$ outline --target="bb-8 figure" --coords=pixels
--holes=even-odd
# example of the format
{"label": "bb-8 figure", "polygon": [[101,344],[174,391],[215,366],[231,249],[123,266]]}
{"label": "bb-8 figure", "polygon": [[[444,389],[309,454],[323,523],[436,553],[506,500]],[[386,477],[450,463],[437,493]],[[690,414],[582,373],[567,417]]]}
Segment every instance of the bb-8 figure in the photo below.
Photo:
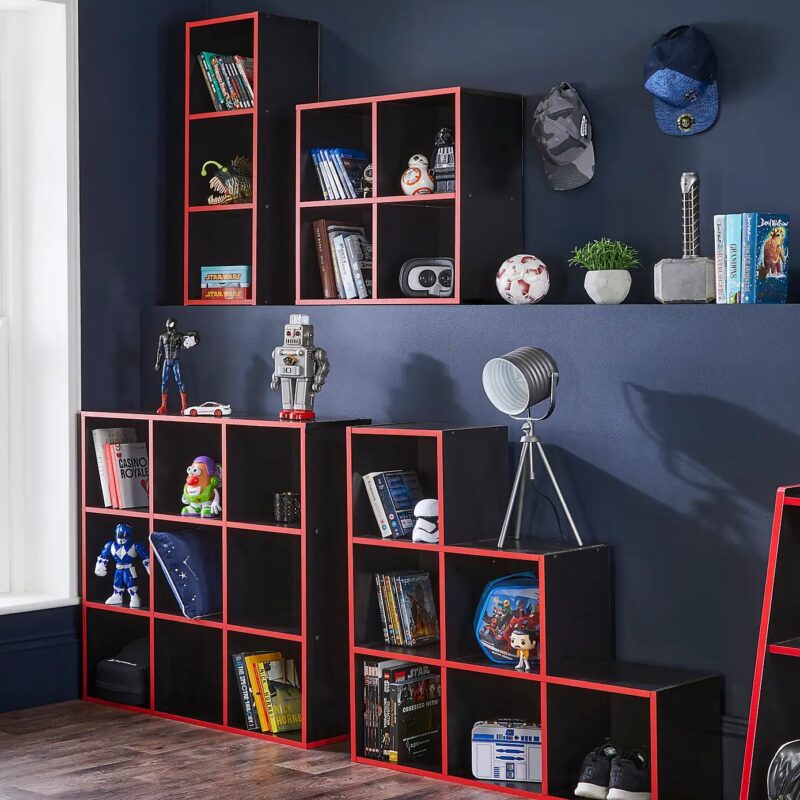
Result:
{"label": "bb-8 figure", "polygon": [[274,349],[272,354],[275,365],[270,385],[272,390],[277,391],[280,387],[283,408],[279,414],[280,419],[297,421],[315,419],[313,408],[315,395],[325,383],[330,367],[326,351],[314,345],[314,330],[308,315],[291,314],[289,324],[285,325],[283,345]]}

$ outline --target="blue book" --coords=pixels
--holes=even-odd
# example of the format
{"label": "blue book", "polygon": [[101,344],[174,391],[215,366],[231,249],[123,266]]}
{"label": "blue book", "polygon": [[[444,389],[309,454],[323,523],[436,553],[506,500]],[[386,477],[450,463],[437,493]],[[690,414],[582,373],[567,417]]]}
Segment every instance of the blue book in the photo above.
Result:
{"label": "blue book", "polygon": [[755,252],[756,243],[755,238],[755,230],[757,214],[753,212],[742,213],[742,245],[741,260],[742,266],[741,303],[746,304],[755,303],[755,265],[756,261]]}
{"label": "blue book", "polygon": [[790,216],[785,214],[773,214],[757,213],[755,221],[754,245],[755,261],[755,301],[759,303],[786,303],[788,292],[789,248],[789,232]]}
{"label": "blue book", "polygon": [[386,515],[390,531],[390,538],[410,538],[415,524],[413,512],[415,505],[424,497],[421,488],[416,472],[410,471],[397,470],[388,472],[373,474],[375,488]]}
{"label": "blue book", "polygon": [[742,222],[742,214],[726,214],[727,279],[726,283],[727,303],[740,303],[741,279],[742,275],[741,266]]}

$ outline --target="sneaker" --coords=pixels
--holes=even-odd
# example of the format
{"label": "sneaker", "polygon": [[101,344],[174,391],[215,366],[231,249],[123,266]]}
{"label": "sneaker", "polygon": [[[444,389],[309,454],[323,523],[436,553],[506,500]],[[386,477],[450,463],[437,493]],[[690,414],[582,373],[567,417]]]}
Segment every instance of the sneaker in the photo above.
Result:
{"label": "sneaker", "polygon": [[576,797],[594,800],[606,800],[609,796],[609,790],[612,759],[616,759],[618,755],[616,748],[611,743],[606,743],[587,754],[582,765],[577,785],[574,793]]}
{"label": "sneaker", "polygon": [[634,750],[625,757],[617,756],[612,760],[609,788],[607,800],[651,800],[651,782],[649,765],[646,755],[640,750]]}

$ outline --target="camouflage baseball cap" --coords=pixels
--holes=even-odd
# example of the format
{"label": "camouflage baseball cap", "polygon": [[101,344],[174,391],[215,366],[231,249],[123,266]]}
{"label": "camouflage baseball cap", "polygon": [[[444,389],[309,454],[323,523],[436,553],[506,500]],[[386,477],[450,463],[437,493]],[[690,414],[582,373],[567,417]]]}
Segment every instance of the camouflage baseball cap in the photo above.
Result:
{"label": "camouflage baseball cap", "polygon": [[588,112],[576,89],[568,83],[563,82],[552,88],[535,109],[533,119],[533,138],[542,157],[546,177],[551,188],[558,190],[574,189],[587,183],[594,176],[595,162],[591,124]]}

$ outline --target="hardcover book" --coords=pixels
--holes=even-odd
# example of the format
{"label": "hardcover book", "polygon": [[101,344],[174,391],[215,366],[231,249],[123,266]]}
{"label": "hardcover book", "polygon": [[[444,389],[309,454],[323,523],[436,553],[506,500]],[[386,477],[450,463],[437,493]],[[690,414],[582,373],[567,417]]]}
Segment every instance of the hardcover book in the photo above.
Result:
{"label": "hardcover book", "polygon": [[754,220],[754,254],[756,259],[755,280],[755,293],[756,303],[786,303],[788,294],[789,250],[789,239],[790,217],[786,214],[772,214],[758,213]]}
{"label": "hardcover book", "polygon": [[100,483],[105,507],[112,507],[112,502],[109,481],[109,474],[106,468],[106,458],[104,446],[108,444],[123,443],[131,443],[136,441],[136,431],[132,428],[108,428],[104,429],[93,429],[92,435]]}
{"label": "hardcover book", "polygon": [[259,665],[259,669],[263,670],[262,679],[262,688],[264,695],[272,732],[278,733],[300,729],[302,725],[302,697],[295,665],[292,659],[271,661],[268,665],[263,663]]}
{"label": "hardcover book", "polygon": [[231,655],[233,661],[236,680],[240,695],[247,730],[259,731],[259,724],[254,703],[254,697],[248,680],[247,667],[245,661],[245,657],[255,653],[235,653]]}
{"label": "hardcover book", "polygon": [[118,507],[122,509],[146,507],[149,505],[149,463],[146,443],[124,443],[111,445],[114,471],[114,481],[118,499]]}
{"label": "hardcover book", "polygon": [[270,732],[270,721],[262,687],[261,677],[259,671],[259,664],[282,659],[281,652],[270,652],[250,655],[245,655],[245,662],[250,685],[253,695],[261,732]]}

